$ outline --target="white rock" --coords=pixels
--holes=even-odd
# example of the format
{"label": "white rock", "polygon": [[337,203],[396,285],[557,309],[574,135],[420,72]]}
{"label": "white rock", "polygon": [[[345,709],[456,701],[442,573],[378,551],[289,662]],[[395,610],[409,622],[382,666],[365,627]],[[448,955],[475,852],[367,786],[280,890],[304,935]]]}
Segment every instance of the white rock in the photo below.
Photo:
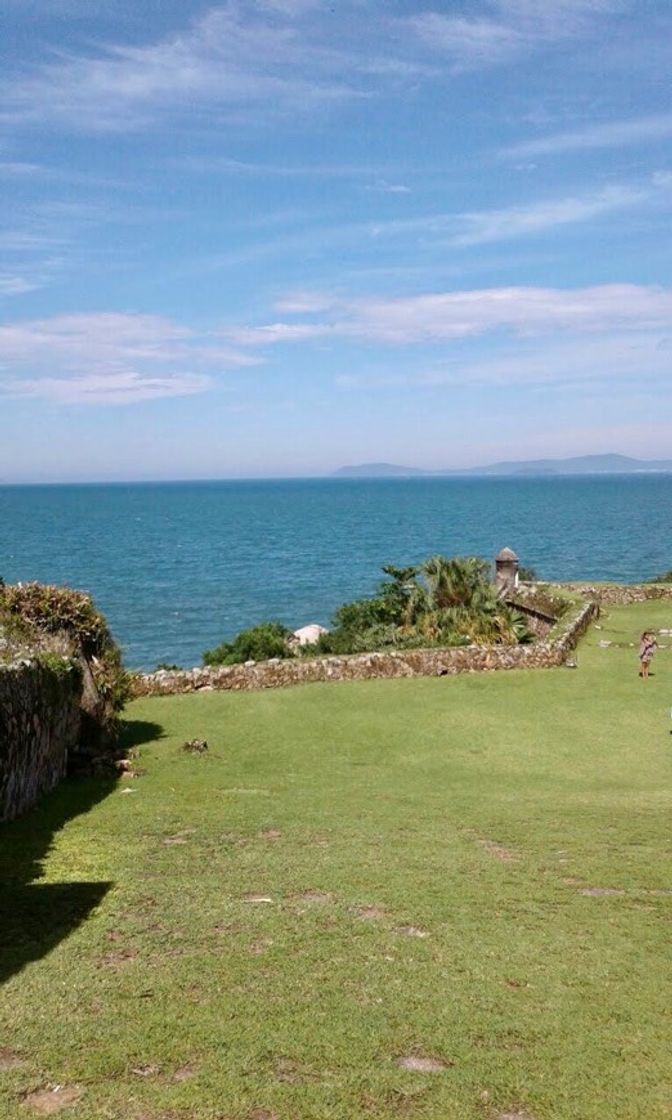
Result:
{"label": "white rock", "polygon": [[322,634],[328,633],[328,629],[316,623],[310,623],[294,631],[292,637],[299,646],[311,645],[316,643]]}

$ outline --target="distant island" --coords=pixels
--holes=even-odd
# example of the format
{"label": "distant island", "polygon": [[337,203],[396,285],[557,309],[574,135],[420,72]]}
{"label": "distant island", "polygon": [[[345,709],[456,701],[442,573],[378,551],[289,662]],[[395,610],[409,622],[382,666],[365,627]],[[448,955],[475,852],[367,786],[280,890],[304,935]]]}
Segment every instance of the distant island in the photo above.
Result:
{"label": "distant island", "polygon": [[543,459],[524,461],[507,461],[465,469],[446,469],[433,471],[387,463],[371,463],[341,467],[335,473],[335,477],[364,478],[441,477],[457,477],[486,476],[513,477],[528,476],[607,475],[653,473],[672,473],[672,460],[641,460],[618,454],[603,454],[560,459]]}

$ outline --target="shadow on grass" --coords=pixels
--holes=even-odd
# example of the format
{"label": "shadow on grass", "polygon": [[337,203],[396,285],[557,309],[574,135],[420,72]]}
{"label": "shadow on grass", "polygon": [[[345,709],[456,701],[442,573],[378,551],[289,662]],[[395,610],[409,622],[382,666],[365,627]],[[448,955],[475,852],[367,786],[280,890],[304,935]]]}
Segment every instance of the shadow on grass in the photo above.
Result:
{"label": "shadow on grass", "polygon": [[0,884],[0,984],[4,982],[31,962],[42,958],[79,926],[100,903],[113,884],[109,882],[75,882],[71,883],[12,885]]}
{"label": "shadow on grass", "polygon": [[17,820],[0,825],[0,982],[4,981],[27,964],[42,957],[80,924],[103,898],[112,884],[108,882],[71,882],[39,885],[31,881],[41,876],[43,863],[51,847],[53,838],[69,820],[89,810],[108,795],[116,785],[116,777],[67,779],[28,813]]}
{"label": "shadow on grass", "polygon": [[[68,821],[92,808],[110,794],[117,784],[117,776],[111,775],[67,779],[21,818],[0,825],[0,983],[4,981],[30,963],[43,957],[80,925],[101,902],[113,884],[109,882],[69,882],[45,884],[37,883],[55,836]],[[142,721],[126,721],[122,726],[119,746],[122,751],[164,737],[163,728],[158,724]]]}
{"label": "shadow on grass", "polygon": [[128,750],[146,743],[166,738],[162,725],[149,721],[135,720],[122,720],[119,745],[122,750]]}

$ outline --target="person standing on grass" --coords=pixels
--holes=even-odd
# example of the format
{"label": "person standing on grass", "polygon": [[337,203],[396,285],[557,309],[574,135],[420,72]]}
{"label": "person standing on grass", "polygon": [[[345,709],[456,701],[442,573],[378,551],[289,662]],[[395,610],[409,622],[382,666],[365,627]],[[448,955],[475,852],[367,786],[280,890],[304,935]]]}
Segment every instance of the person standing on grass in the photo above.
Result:
{"label": "person standing on grass", "polygon": [[650,662],[657,648],[657,641],[654,633],[650,631],[644,631],[641,636],[639,650],[640,670],[639,675],[644,679],[648,679]]}

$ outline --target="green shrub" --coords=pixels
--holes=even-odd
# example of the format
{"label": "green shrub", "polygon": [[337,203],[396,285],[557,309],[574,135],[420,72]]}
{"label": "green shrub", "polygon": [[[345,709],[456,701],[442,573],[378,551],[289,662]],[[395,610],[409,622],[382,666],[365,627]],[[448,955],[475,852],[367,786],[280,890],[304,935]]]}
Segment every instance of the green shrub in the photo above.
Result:
{"label": "green shrub", "polygon": [[267,621],[242,631],[231,642],[224,642],[212,650],[206,650],[203,654],[204,665],[231,665],[251,660],[260,661],[276,658],[287,658],[293,656],[293,652],[287,643],[292,633],[279,622]]}

